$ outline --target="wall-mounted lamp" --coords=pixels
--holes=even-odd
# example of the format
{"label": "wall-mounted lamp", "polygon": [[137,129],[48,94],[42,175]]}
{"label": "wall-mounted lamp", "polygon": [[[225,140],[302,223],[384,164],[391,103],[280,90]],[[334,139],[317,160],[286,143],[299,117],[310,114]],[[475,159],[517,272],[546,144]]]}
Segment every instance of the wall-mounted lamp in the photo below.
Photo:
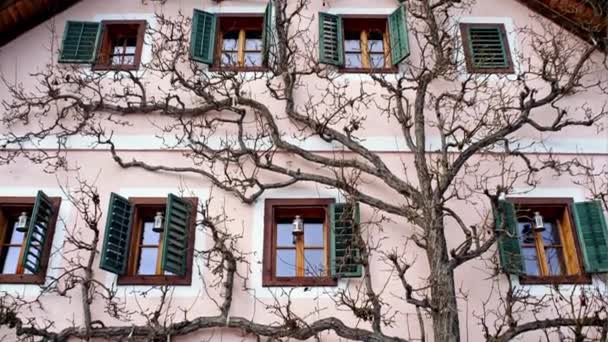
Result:
{"label": "wall-mounted lamp", "polygon": [[26,212],[22,212],[18,218],[18,220],[15,228],[16,228],[17,231],[22,232],[23,232],[27,231],[27,221],[28,217]]}
{"label": "wall-mounted lamp", "polygon": [[293,228],[292,232],[293,236],[293,242],[295,245],[296,241],[296,238],[303,235],[304,231],[302,218],[298,215],[296,215],[293,222]]}
{"label": "wall-mounted lamp", "polygon": [[534,214],[534,230],[538,232],[541,232],[545,230],[542,214],[541,216],[537,210]]}
{"label": "wall-mounted lamp", "polygon": [[163,212],[157,212],[154,218],[154,220],[153,231],[159,233],[163,231],[163,223],[164,217],[162,213]]}

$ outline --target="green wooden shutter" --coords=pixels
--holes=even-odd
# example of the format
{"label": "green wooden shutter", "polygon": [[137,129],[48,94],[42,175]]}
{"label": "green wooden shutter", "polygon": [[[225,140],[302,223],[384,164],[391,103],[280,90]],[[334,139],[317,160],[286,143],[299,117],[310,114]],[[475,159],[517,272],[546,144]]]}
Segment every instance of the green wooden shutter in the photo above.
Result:
{"label": "green wooden shutter", "polygon": [[191,37],[191,59],[207,64],[213,64],[215,43],[216,27],[216,17],[214,14],[195,9],[193,15]]}
{"label": "green wooden shutter", "polygon": [[131,221],[133,208],[127,199],[114,193],[111,193],[107,215],[104,240],[101,253],[100,268],[112,273],[120,275],[125,273],[128,262],[129,248],[131,236],[132,225]]}
{"label": "green wooden shutter", "polygon": [[273,5],[272,1],[269,1],[266,7],[264,14],[264,19],[262,37],[262,44],[263,42],[262,50],[263,64],[268,66],[270,47],[272,43],[272,21]]}
{"label": "green wooden shutter", "polygon": [[187,259],[189,232],[192,207],[190,202],[170,193],[167,200],[166,213],[163,234],[163,247],[161,263],[161,267],[163,271],[172,273],[176,275],[185,275],[187,266]]}
{"label": "green wooden shutter", "polygon": [[404,5],[402,5],[390,15],[388,19],[390,40],[391,58],[393,65],[396,65],[403,61],[410,53],[406,13]]}
{"label": "green wooden shutter", "polygon": [[574,203],[573,208],[578,238],[584,258],[585,270],[590,273],[599,273],[608,272],[608,230],[601,203],[597,201],[582,202]]}
{"label": "green wooden shutter", "polygon": [[59,62],[66,63],[91,63],[95,61],[97,51],[98,43],[100,37],[101,27],[100,23],[93,22],[68,21],[65,28],[62,43],[62,47],[60,55]]}
{"label": "green wooden shutter", "polygon": [[319,12],[319,59],[321,63],[339,66],[344,65],[343,38],[342,20],[340,16]]}
{"label": "green wooden shutter", "polygon": [[355,229],[358,229],[360,222],[359,206],[358,203],[354,206],[344,203],[330,205],[331,236],[330,234],[331,256],[331,269],[333,277],[342,278],[348,278],[361,277],[362,273],[362,265],[357,262],[360,255],[360,247],[355,245]]}
{"label": "green wooden shutter", "polygon": [[29,224],[25,244],[25,250],[21,262],[26,270],[34,274],[40,272],[41,261],[43,256],[45,243],[48,236],[49,227],[53,213],[53,208],[50,200],[42,191],[38,191]]}
{"label": "green wooden shutter", "polygon": [[[506,220],[505,227],[506,232],[501,232],[501,234],[498,238],[498,245],[500,262],[503,270],[507,273],[512,274],[523,274],[523,268],[522,255],[517,230],[517,222],[515,209],[513,204],[507,201],[499,201],[499,206]],[[494,212],[496,229],[500,229],[502,224],[502,217],[498,212]]]}
{"label": "green wooden shutter", "polygon": [[509,68],[509,63],[505,43],[505,38],[499,26],[491,26],[485,25],[481,26],[471,25],[467,25],[467,31],[471,60],[475,68],[482,69],[492,69]]}

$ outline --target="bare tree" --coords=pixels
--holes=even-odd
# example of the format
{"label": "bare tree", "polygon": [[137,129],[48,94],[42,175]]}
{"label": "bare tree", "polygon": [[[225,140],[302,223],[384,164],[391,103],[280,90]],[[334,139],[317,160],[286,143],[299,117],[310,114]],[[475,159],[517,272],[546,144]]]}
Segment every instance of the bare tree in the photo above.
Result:
{"label": "bare tree", "polygon": [[[248,74],[224,71],[212,72],[189,58],[190,17],[181,14],[172,18],[157,13],[158,24],[148,32],[153,58],[138,72],[92,73],[72,65],[49,63],[46,69],[31,74],[39,83],[34,91],[3,79],[10,98],[4,104],[3,162],[8,163],[24,158],[44,165],[51,172],[71,166],[65,142],[74,135],[92,137],[99,146],[106,146],[114,162],[126,171],[132,169],[202,177],[218,189],[251,204],[269,189],[287,188],[298,183],[312,183],[339,190],[348,201],[359,202],[377,212],[380,218],[363,225],[356,243],[364,250],[357,262],[364,266],[362,286],[340,292],[332,299],[365,326],[349,326],[335,316],[313,320],[296,315],[289,301],[278,300],[266,308],[279,318],[279,324],[266,324],[228,314],[238,276],[246,282],[247,274],[238,275],[237,264],[247,263],[247,255],[238,252],[239,236],[227,228],[225,214],[212,216],[204,209],[203,229],[215,241],[212,249],[197,253],[208,262],[222,289],[217,315],[184,320],[169,314],[170,288],[150,289],[163,292],[157,308],[146,315],[146,325],[111,326],[97,320],[90,310],[91,303],[102,299],[111,317],[126,317],[143,313],[128,312],[115,290],[95,281],[93,264],[98,248],[100,211],[97,190],[85,182],[71,199],[83,219],[65,242],[81,252],[42,293],[64,295],[78,289],[83,303],[83,323],[55,332],[51,324],[39,326],[21,317],[24,306],[33,305],[7,293],[1,302],[0,323],[16,328],[19,336],[65,340],[69,338],[157,338],[188,334],[202,329],[229,328],[270,340],[317,338],[328,329],[344,339],[367,341],[406,341],[403,337],[388,336],[383,329],[396,324],[395,313],[387,299],[383,284],[374,283],[372,273],[390,270],[403,291],[398,297],[416,309],[423,334],[428,316],[434,341],[461,341],[459,288],[454,275],[461,266],[475,259],[496,263],[493,247],[506,228],[496,224],[491,212],[505,216],[498,204],[499,198],[523,186],[533,187],[553,171],[589,188],[606,204],[606,165],[592,165],[576,158],[555,157],[551,153],[529,154],[530,148],[542,149],[543,139],[570,127],[595,127],[601,132],[608,116],[607,102],[592,104],[577,101],[583,96],[608,96],[608,65],[598,46],[579,41],[549,25],[541,33],[529,28],[518,29],[532,50],[518,56],[516,75],[463,75],[464,60],[453,16],[470,8],[469,1],[443,0],[407,0],[412,54],[398,75],[368,74],[369,81],[349,85],[333,67],[319,63],[308,28],[314,18],[305,15],[309,0],[274,1],[275,29],[268,73]],[[606,335],[605,293],[591,290],[578,297],[555,289],[553,296],[539,299],[516,288],[500,272],[491,272],[500,300],[487,302],[478,318],[487,341],[506,341],[533,331],[572,336],[575,342]],[[155,125],[168,148],[184,150],[181,165],[169,165],[122,153],[112,135],[123,126],[142,122],[136,115],[150,113],[162,118]],[[398,128],[409,152],[398,166],[364,146],[365,128],[371,118],[362,113],[373,113],[373,119],[383,118]],[[413,263],[403,250],[388,250],[362,233],[380,230],[387,219],[399,223],[408,237],[408,247],[420,250],[429,269],[422,282],[408,273]],[[331,153],[313,152],[300,143],[314,137],[338,147]],[[57,150],[30,147],[48,138],[58,139]],[[445,240],[448,230],[461,238],[454,248]],[[462,206],[481,207],[476,222]],[[271,102],[259,100],[253,90],[263,87]],[[440,145],[429,148],[430,136],[439,137]],[[386,266],[379,267],[370,262],[372,257],[379,257]],[[93,236],[79,239],[84,228]],[[529,144],[524,137],[543,136]]]}

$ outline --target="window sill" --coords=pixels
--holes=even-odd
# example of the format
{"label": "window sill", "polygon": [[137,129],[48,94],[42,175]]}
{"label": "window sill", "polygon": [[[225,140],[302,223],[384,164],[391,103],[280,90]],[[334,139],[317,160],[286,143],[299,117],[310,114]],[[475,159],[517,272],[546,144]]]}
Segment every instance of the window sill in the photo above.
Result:
{"label": "window sill", "polygon": [[107,65],[93,65],[92,68],[93,71],[136,71],[139,69],[139,65],[117,65],[113,66]]}
{"label": "window sill", "polygon": [[575,275],[553,276],[548,277],[530,276],[520,276],[519,278],[520,284],[525,285],[566,285],[587,284],[591,284],[592,282],[591,276],[588,274],[583,274],[581,275]]}
{"label": "window sill", "polygon": [[167,285],[178,286],[180,285],[187,286],[191,285],[191,275],[184,276],[119,276],[117,280],[117,285]]}
{"label": "window sill", "polygon": [[337,286],[337,281],[335,278],[327,277],[276,277],[278,278],[264,279],[262,286],[265,287],[312,287],[333,286]]}
{"label": "window sill", "polygon": [[0,277],[0,284],[44,284],[45,280],[45,274],[38,274],[34,275],[30,274],[2,274]]}
{"label": "window sill", "polygon": [[472,74],[500,74],[507,75],[514,74],[514,69],[512,66],[508,68],[490,69],[476,68],[472,68],[467,65],[467,73]]}
{"label": "window sill", "polygon": [[214,66],[210,66],[208,71],[215,72],[266,72],[270,70],[269,68],[265,66],[253,67],[226,67]]}
{"label": "window sill", "polygon": [[398,68],[394,67],[392,68],[371,69],[367,68],[340,68],[339,67],[338,72],[348,74],[352,73],[357,74],[387,74],[398,73]]}

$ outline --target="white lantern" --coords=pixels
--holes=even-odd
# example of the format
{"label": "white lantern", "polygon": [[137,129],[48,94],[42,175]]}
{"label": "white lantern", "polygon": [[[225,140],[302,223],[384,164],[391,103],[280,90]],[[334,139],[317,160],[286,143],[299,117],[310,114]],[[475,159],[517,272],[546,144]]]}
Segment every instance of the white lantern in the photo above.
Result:
{"label": "white lantern", "polygon": [[163,223],[164,217],[162,213],[163,212],[157,212],[154,218],[154,222],[153,229],[154,232],[162,232],[163,230]]}
{"label": "white lantern", "polygon": [[545,229],[544,225],[543,218],[537,210],[534,214],[534,224],[535,222],[534,229],[537,231],[544,231]]}
{"label": "white lantern", "polygon": [[20,232],[24,232],[27,231],[27,218],[28,220],[27,214],[26,212],[22,212],[18,218],[18,219],[15,229]]}
{"label": "white lantern", "polygon": [[298,215],[296,215],[294,220],[293,223],[293,229],[292,231],[294,244],[295,244],[297,236],[300,236],[304,234],[303,222],[302,218]]}

